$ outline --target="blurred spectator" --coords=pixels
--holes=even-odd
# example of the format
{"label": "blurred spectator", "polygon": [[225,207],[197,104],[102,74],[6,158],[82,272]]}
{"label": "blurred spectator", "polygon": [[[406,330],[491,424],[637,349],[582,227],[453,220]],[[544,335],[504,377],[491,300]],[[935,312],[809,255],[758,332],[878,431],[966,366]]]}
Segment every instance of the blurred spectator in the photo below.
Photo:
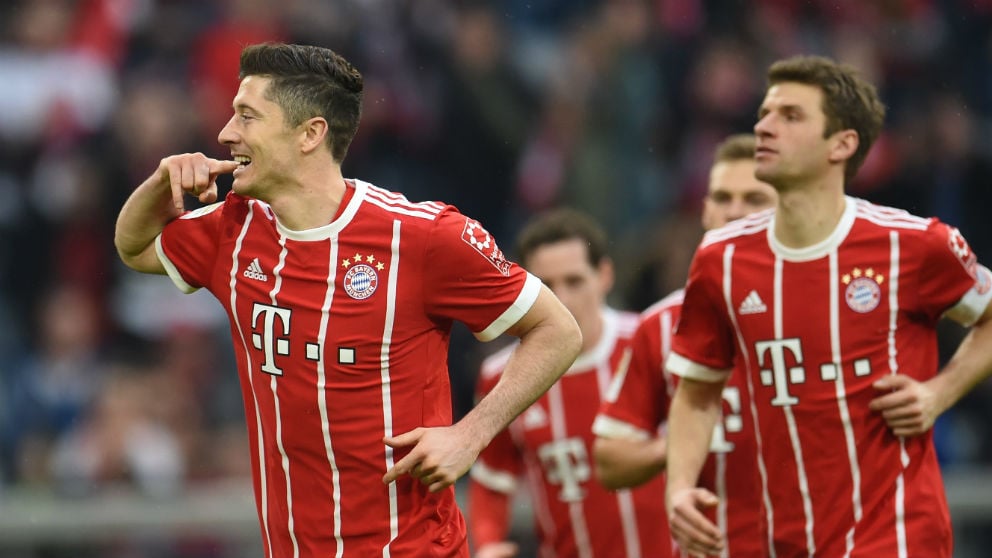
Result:
{"label": "blurred spectator", "polygon": [[0,437],[0,463],[12,480],[28,483],[44,483],[49,481],[46,463],[54,440],[71,429],[90,404],[100,396],[106,370],[100,324],[102,307],[85,289],[63,283],[57,286],[47,295],[38,311],[36,345],[7,373],[7,398],[0,405],[0,410],[6,417]]}

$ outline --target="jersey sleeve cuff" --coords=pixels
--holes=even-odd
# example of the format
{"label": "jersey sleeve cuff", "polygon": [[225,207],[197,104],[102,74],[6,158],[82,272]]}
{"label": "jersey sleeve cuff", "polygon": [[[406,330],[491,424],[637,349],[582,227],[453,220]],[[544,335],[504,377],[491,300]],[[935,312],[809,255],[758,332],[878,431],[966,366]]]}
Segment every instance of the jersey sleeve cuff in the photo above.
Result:
{"label": "jersey sleeve cuff", "polygon": [[629,423],[600,413],[596,417],[592,426],[592,432],[597,436],[609,439],[621,439],[639,441],[644,441],[648,440],[652,437],[651,433]]}
{"label": "jersey sleeve cuff", "polygon": [[478,460],[470,469],[470,475],[471,479],[491,490],[506,494],[513,494],[517,488],[517,480],[515,476],[506,472],[493,469],[489,467],[482,461]]}
{"label": "jersey sleeve cuff", "polygon": [[666,368],[672,373],[684,378],[710,383],[717,383],[726,381],[731,372],[731,369],[715,369],[692,361],[678,354],[673,352],[668,357],[666,361]]}
{"label": "jersey sleeve cuff", "polygon": [[474,333],[475,337],[481,341],[490,341],[498,337],[527,313],[535,302],[540,291],[541,283],[539,279],[527,272],[525,282],[517,298],[506,311],[481,332]]}
{"label": "jersey sleeve cuff", "polygon": [[180,272],[167,256],[162,245],[162,235],[160,234],[156,238],[155,245],[156,252],[159,259],[172,281],[183,293],[188,294],[195,292],[198,288],[187,283],[182,277]]}
{"label": "jersey sleeve cuff", "polygon": [[985,311],[992,300],[992,271],[981,265],[977,265],[976,284],[967,291],[958,303],[947,311],[945,315],[965,327],[971,327]]}

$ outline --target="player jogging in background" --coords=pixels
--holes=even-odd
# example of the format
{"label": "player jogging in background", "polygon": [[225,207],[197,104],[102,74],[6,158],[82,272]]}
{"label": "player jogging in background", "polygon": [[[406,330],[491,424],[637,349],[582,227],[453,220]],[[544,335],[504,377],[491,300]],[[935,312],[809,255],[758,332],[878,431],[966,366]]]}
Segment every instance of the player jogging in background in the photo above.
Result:
{"label": "player jogging in background", "polygon": [[[671,530],[682,548],[695,555],[718,554],[727,544],[716,525],[701,512],[718,504],[714,493],[696,486],[714,424],[719,419],[722,389],[731,374],[742,375],[753,405],[758,464],[765,469],[762,486],[765,520],[770,539],[769,556],[823,558],[951,558],[952,530],[931,431],[934,419],[992,371],[992,272],[979,264],[964,238],[953,226],[844,195],[844,186],[856,173],[883,124],[884,110],[875,89],[851,68],[820,57],[796,57],[774,63],[767,72],[769,85],[755,124],[757,177],[775,187],[779,195],[775,211],[743,219],[706,235],[695,253],[667,368],[682,377],[669,410],[668,504]],[[943,315],[972,328],[948,364],[938,373],[936,325]]]}
{"label": "player jogging in background", "polygon": [[[591,425],[615,370],[625,367],[631,337],[638,315],[609,308],[604,301],[613,284],[613,270],[604,233],[587,215],[565,208],[539,216],[526,226],[517,239],[519,260],[555,292],[579,323],[585,341],[580,355],[559,382],[493,440],[470,471],[469,522],[476,558],[497,558],[517,555],[516,545],[508,540],[511,500],[522,483],[532,503],[536,533],[540,541],[540,556],[550,558],[663,558],[670,555],[670,536],[666,527],[661,478],[632,490],[608,491],[594,480]],[[477,391],[481,398],[498,382],[512,356],[512,347],[493,355],[483,363]]]}
{"label": "player jogging in background", "polygon": [[[633,339],[629,366],[618,373],[592,428],[597,437],[594,447],[598,478],[609,488],[633,487],[663,473],[667,460],[666,442],[663,429],[677,378],[664,371],[664,360],[670,351],[671,337],[678,322],[684,293],[680,288],[643,312]],[[761,535],[760,524],[761,490],[747,390],[740,375],[732,375],[723,391],[721,416],[714,429],[709,449],[710,454],[700,474],[699,484],[717,495],[720,503],[709,510],[711,520],[718,526],[727,541],[719,557],[756,558],[767,556],[767,539]],[[709,176],[708,191],[703,203],[702,222],[704,230],[714,230],[742,217],[774,207],[777,196],[773,187],[754,178],[754,135],[738,134],[727,138],[717,147]]]}

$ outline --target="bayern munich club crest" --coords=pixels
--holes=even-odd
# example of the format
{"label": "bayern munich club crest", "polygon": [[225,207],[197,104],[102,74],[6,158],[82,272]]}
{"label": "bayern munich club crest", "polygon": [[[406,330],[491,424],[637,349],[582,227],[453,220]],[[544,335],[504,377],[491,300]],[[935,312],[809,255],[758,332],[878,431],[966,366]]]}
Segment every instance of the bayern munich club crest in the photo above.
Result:
{"label": "bayern munich club crest", "polygon": [[343,259],[342,266],[348,269],[343,278],[343,288],[350,297],[357,300],[363,300],[368,298],[376,291],[378,284],[378,271],[382,271],[386,267],[371,254],[367,255],[355,254],[353,258]]}
{"label": "bayern munich club crest", "polygon": [[852,310],[859,313],[867,313],[877,308],[881,301],[882,294],[880,285],[884,282],[884,276],[875,272],[870,268],[863,271],[859,268],[855,268],[852,272],[842,276],[842,282],[846,284],[845,301]]}

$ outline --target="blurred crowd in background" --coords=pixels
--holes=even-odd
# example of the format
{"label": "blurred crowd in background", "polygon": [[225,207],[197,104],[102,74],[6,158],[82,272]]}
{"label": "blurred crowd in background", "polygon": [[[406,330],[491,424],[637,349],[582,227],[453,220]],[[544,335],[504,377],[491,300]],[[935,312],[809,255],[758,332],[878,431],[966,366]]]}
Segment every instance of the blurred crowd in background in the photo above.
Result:
{"label": "blurred crowd in background", "polygon": [[[333,47],[365,74],[364,120],[343,166],[344,174],[403,192],[413,200],[444,200],[483,222],[512,256],[514,235],[528,217],[551,206],[570,205],[590,213],[609,230],[620,281],[612,303],[638,311],[683,283],[692,252],[702,233],[697,219],[713,147],[728,134],[750,131],[765,87],[764,71],[776,59],[802,53],[827,55],[856,66],[878,86],[889,110],[885,130],[849,193],[958,225],[987,266],[992,256],[992,0],[9,0],[0,7],[0,486],[27,486],[80,497],[123,482],[151,495],[166,495],[197,482],[247,475],[245,428],[225,317],[209,294],[182,295],[168,279],[129,272],[117,261],[112,240],[116,214],[129,193],[169,154],[198,151],[224,159],[230,154],[215,138],[231,114],[240,50],[244,44],[274,39]],[[992,385],[981,386],[940,422],[938,435],[944,466],[992,465]],[[450,358],[458,415],[469,407],[477,364],[489,349],[458,329]]]}

